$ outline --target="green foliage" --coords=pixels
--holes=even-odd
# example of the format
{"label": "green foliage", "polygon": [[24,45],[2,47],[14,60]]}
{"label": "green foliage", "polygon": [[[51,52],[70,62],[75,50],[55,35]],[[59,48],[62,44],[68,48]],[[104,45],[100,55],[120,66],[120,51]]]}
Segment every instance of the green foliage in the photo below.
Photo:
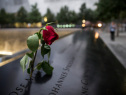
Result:
{"label": "green foliage", "polygon": [[97,14],[98,12],[97,17],[98,18],[101,20],[105,21],[109,21],[114,18],[115,19],[120,19],[120,14],[121,14],[123,18],[123,14],[120,12],[125,11],[126,8],[125,3],[126,5],[126,0],[98,0],[100,1],[96,4],[97,8]]}
{"label": "green foliage", "polygon": [[86,9],[86,5],[87,4],[83,3],[80,8],[80,15],[82,18],[83,19],[85,17],[86,13],[87,9],[86,11],[87,7]]}
{"label": "green foliage", "polygon": [[28,15],[28,22],[32,23],[37,22],[41,22],[42,17],[40,12],[39,11],[37,7],[37,4],[33,5],[32,4],[32,9],[30,13]]}
{"label": "green foliage", "polygon": [[58,23],[69,23],[69,10],[67,6],[65,6],[61,8],[59,14],[58,12],[57,17]]}
{"label": "green foliage", "polygon": [[20,64],[23,70],[23,73],[25,71],[27,63],[28,63],[28,56],[26,55],[21,59]]}
{"label": "green foliage", "polygon": [[30,71],[31,71],[29,67],[27,70],[28,75],[29,73],[30,75]]}
{"label": "green foliage", "polygon": [[[39,39],[43,39],[42,36],[42,34],[38,32],[34,34],[37,34]],[[40,30],[40,32],[41,32],[41,31]]]}
{"label": "green foliage", "polygon": [[43,61],[41,62],[36,65],[35,69],[39,70],[43,69],[44,72],[48,75],[52,75],[53,68],[47,61]]}
{"label": "green foliage", "polygon": [[43,45],[41,48],[41,54],[44,58],[44,55],[50,53],[51,49],[49,45]]}
{"label": "green foliage", "polygon": [[78,17],[76,13],[74,12],[76,11],[69,11],[69,8],[66,6],[65,6],[61,8],[59,14],[58,12],[57,17],[58,23],[77,23],[78,19],[77,20]]}
{"label": "green foliage", "polygon": [[77,23],[81,24],[82,22],[81,23],[82,19],[85,19],[91,21],[95,21],[95,15],[94,11],[90,10],[92,9],[88,9],[87,10],[86,5],[87,4],[83,3],[80,8],[80,12],[78,14],[74,11],[70,11],[68,7],[66,6],[65,6],[61,8],[59,14],[58,12],[57,17],[58,23],[76,23],[77,25]]}
{"label": "green foliage", "polygon": [[1,9],[0,12],[0,24],[4,25],[5,24],[13,24],[15,21],[15,15],[11,13],[5,13],[7,12],[3,9]]}
{"label": "green foliage", "polygon": [[122,19],[125,19],[126,17],[126,10],[122,11],[121,11],[119,16],[121,20]]}
{"label": "green foliage", "polygon": [[26,54],[28,57],[33,58],[34,54],[33,52],[29,53],[26,53]]}
{"label": "green foliage", "polygon": [[42,62],[38,63],[36,67],[38,71],[39,70],[42,68]]}
{"label": "green foliage", "polygon": [[[53,68],[54,67],[50,66],[49,61],[51,49],[49,45],[47,45],[43,39],[41,32],[41,31],[46,29],[45,25],[42,29],[41,27],[40,30],[36,33],[31,36],[29,36],[27,40],[27,44],[28,48],[33,52],[29,53],[26,53],[24,57],[21,59],[20,64],[23,70],[23,72],[25,71],[26,67],[27,63],[28,64],[27,69],[27,73],[30,74],[30,78],[31,78],[34,70],[36,69],[41,70],[39,69],[43,69],[43,70],[46,74],[51,75],[53,70]],[[43,61],[38,63],[34,69],[34,64],[37,52],[39,45],[39,41],[41,41],[40,45],[41,47],[41,54],[43,57]],[[44,55],[45,55],[48,54],[48,62],[44,60]],[[29,62],[28,63],[28,58],[31,58],[29,60],[31,61]],[[50,24],[52,23],[47,23]]]}
{"label": "green foliage", "polygon": [[52,75],[53,68],[48,62],[44,61],[42,63],[42,68],[44,72],[48,75]]}
{"label": "green foliage", "polygon": [[[51,23],[47,23],[46,26],[56,23],[57,22],[49,22]],[[46,30],[47,30],[47,29],[46,28]]]}
{"label": "green foliage", "polygon": [[70,11],[68,12],[69,18],[68,16],[69,20],[69,23],[77,23],[78,21],[78,16],[75,11]]}
{"label": "green foliage", "polygon": [[[96,19],[96,15],[99,15],[99,11],[92,11],[91,9],[87,9],[86,6],[86,5],[87,4],[83,3],[80,8],[80,12],[78,14],[74,11],[69,10],[68,6],[65,6],[61,8],[59,14],[58,12],[55,18],[55,16],[48,7],[46,14],[42,16],[41,15],[37,7],[37,4],[33,5],[32,6],[31,12],[28,13],[25,9],[26,8],[22,7],[18,10],[18,12],[14,14],[9,14],[5,12],[6,11],[2,9],[0,12],[0,24],[7,24],[11,23],[13,24],[15,22],[21,22],[19,23],[27,22],[32,23],[41,22],[44,17],[46,16],[48,20],[46,21],[49,22],[53,22],[57,20],[59,24],[60,23],[65,24],[70,23],[81,24],[82,19],[91,20],[89,21],[94,21]],[[123,17],[125,17],[121,15],[124,13],[121,13],[120,16]]]}
{"label": "green foliage", "polygon": [[81,22],[83,18],[84,19],[91,21],[94,21],[95,19],[95,15],[94,11],[93,11],[90,9],[86,8],[86,4],[84,3],[83,3],[80,8],[80,11],[78,15],[80,21],[81,19]]}
{"label": "green foliage", "polygon": [[28,37],[27,42],[28,48],[32,51],[34,52],[38,49],[39,45],[39,39],[37,34],[35,34],[33,35]]}
{"label": "green foliage", "polygon": [[47,22],[54,22],[55,20],[55,16],[54,15],[48,7],[46,14],[42,17],[47,17],[48,21],[47,19]]}
{"label": "green foliage", "polygon": [[26,22],[27,22],[27,16],[28,14],[24,7],[21,7],[17,13],[16,20],[16,21],[21,23]]}
{"label": "green foliage", "polygon": [[[33,61],[34,60],[30,60],[27,70],[27,73],[30,74]],[[32,58],[33,58],[33,57],[32,56]]]}

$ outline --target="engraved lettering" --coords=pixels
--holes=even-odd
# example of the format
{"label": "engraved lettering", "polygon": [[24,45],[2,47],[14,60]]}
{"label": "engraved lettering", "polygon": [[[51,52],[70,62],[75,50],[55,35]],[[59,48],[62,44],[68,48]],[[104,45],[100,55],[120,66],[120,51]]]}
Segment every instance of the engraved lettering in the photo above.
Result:
{"label": "engraved lettering", "polygon": [[55,87],[54,86],[52,91],[56,92],[57,94],[59,89]]}
{"label": "engraved lettering", "polygon": [[21,87],[26,88],[27,88],[27,86],[20,84]]}
{"label": "engraved lettering", "polygon": [[57,95],[58,92],[62,86],[64,81],[67,76],[69,71],[70,71],[70,67],[72,66],[74,59],[74,57],[72,58],[71,59],[68,64],[67,64],[65,68],[63,68],[63,71],[60,76],[56,84],[55,83],[55,87],[53,87],[51,91],[48,95]]}
{"label": "engraved lettering", "polygon": [[16,90],[22,92],[23,92],[23,89],[18,87],[17,86]]}
{"label": "engraved lettering", "polygon": [[82,85],[83,83],[81,95],[88,95],[88,89],[87,84],[88,86],[88,77],[87,72],[88,74],[88,69],[84,74],[84,78],[85,79],[81,80]]}
{"label": "engraved lettering", "polygon": [[57,95],[54,93],[50,93],[47,95]]}
{"label": "engraved lettering", "polygon": [[55,84],[59,89],[62,85],[63,84]]}
{"label": "engraved lettering", "polygon": [[10,93],[8,94],[10,95],[18,95],[18,93],[14,91]]}

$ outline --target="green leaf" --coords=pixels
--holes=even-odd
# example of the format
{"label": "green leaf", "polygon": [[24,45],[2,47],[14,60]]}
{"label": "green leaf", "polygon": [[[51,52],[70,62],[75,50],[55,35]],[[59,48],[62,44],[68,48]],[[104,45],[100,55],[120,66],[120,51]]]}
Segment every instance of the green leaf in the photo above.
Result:
{"label": "green leaf", "polygon": [[39,62],[35,68],[37,68],[39,71],[42,67],[42,62],[40,62],[40,64]]}
{"label": "green leaf", "polygon": [[20,64],[23,70],[23,73],[25,71],[27,63],[28,63],[28,56],[26,55],[20,60]]}
{"label": "green leaf", "polygon": [[41,55],[44,57],[45,54],[49,53],[51,49],[49,45],[45,45],[41,47]]}
{"label": "green leaf", "polygon": [[47,30],[46,27],[44,27],[39,30]]}
{"label": "green leaf", "polygon": [[45,43],[45,42],[42,38],[41,43],[43,46]]}
{"label": "green leaf", "polygon": [[29,53],[27,53],[25,54],[31,58],[33,58],[34,54],[33,52]]}
{"label": "green leaf", "polygon": [[50,65],[48,62],[44,61],[42,63],[42,68],[44,72],[48,75],[52,75],[53,67],[51,66]]}
{"label": "green leaf", "polygon": [[33,60],[30,60],[30,62],[28,66],[27,73],[30,74],[31,68],[31,67]]}
{"label": "green leaf", "polygon": [[34,52],[38,49],[39,45],[39,39],[37,34],[35,34],[33,35],[28,37],[27,41],[27,45],[30,50]]}
{"label": "green leaf", "polygon": [[28,74],[30,74],[30,68],[28,68],[27,71]]}
{"label": "green leaf", "polygon": [[51,47],[50,50],[48,54],[48,60],[49,60],[51,52]]}
{"label": "green leaf", "polygon": [[41,33],[37,33],[39,32],[35,33],[36,34],[37,34],[39,39],[42,39],[43,38]]}
{"label": "green leaf", "polygon": [[51,25],[49,24],[57,23],[55,22],[49,22],[51,23],[47,23],[46,26]]}

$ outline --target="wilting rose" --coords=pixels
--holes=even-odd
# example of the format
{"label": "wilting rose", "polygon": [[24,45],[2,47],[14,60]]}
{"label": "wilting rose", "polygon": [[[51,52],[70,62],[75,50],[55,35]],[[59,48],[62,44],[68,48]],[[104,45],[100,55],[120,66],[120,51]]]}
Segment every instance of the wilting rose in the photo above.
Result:
{"label": "wilting rose", "polygon": [[46,26],[46,29],[48,30],[43,30],[43,38],[46,44],[50,45],[56,40],[59,38],[58,34],[55,32],[52,26]]}

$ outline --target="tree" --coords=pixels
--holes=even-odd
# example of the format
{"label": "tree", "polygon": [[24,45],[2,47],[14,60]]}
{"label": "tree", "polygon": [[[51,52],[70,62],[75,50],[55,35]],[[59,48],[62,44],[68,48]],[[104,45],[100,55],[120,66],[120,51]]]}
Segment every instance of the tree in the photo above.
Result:
{"label": "tree", "polygon": [[78,19],[77,15],[78,16],[75,12],[76,11],[69,11],[69,8],[66,6],[65,6],[61,8],[59,13],[58,13],[56,17],[59,23],[77,23],[77,17]]}
{"label": "tree", "polygon": [[84,19],[91,21],[94,21],[95,19],[95,15],[94,17],[95,12],[90,9],[86,8],[86,4],[84,3],[83,3],[80,8],[80,11],[78,15],[79,18],[78,18],[80,22],[83,18]]}
{"label": "tree", "polygon": [[7,24],[8,23],[6,17],[7,19],[7,14],[5,10],[3,9],[1,9],[0,12],[0,24]]}
{"label": "tree", "polygon": [[18,22],[22,22],[20,23],[27,22],[27,16],[28,14],[24,7],[21,7],[17,13],[16,20]]}
{"label": "tree", "polygon": [[86,5],[87,4],[83,3],[80,8],[79,19],[84,19],[86,14]]}
{"label": "tree", "polygon": [[121,11],[119,16],[121,20],[122,19],[126,19],[126,10],[122,10],[124,11]]}
{"label": "tree", "polygon": [[69,23],[77,23],[78,21],[78,16],[75,11],[70,11],[68,12],[69,18],[68,16],[69,20]]}
{"label": "tree", "polygon": [[57,13],[57,17],[58,23],[69,23],[69,10],[67,6],[65,6],[61,8],[59,13]]}
{"label": "tree", "polygon": [[98,1],[100,2],[96,3],[98,15],[97,16],[100,20],[107,21],[109,21],[113,19],[119,19],[120,18],[120,14],[123,14],[120,12],[125,11],[126,8],[125,3],[126,5],[126,0],[100,0]]}
{"label": "tree", "polygon": [[46,14],[45,13],[44,17],[47,17],[48,21],[47,19],[47,22],[55,22],[55,16],[54,15],[48,7]]}
{"label": "tree", "polygon": [[28,15],[28,22],[32,23],[35,22],[41,22],[42,17],[40,12],[39,11],[37,7],[37,3],[34,5],[32,5],[32,10]]}
{"label": "tree", "polygon": [[4,9],[1,9],[0,12],[0,24],[4,25],[5,24],[13,24],[15,21],[15,16],[12,12],[11,14],[7,13],[6,12]]}

